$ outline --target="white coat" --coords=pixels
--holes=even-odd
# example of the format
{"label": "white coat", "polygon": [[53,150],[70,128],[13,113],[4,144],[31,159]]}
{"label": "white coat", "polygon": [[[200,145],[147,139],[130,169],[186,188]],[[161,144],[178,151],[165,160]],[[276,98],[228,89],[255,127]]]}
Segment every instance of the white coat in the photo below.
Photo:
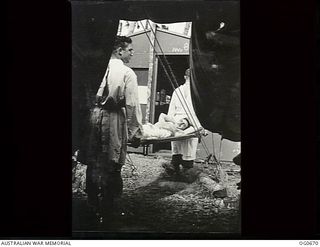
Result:
{"label": "white coat", "polygon": [[[170,103],[168,113],[167,115],[174,118],[176,122],[184,118],[188,119],[190,124],[196,129],[202,128],[200,123],[194,111],[192,103],[190,87],[190,82],[188,78],[185,83],[174,90]],[[172,153],[173,155],[178,154],[182,154],[182,160],[195,160],[198,142],[198,138],[191,138],[186,140],[178,141],[171,141]]]}

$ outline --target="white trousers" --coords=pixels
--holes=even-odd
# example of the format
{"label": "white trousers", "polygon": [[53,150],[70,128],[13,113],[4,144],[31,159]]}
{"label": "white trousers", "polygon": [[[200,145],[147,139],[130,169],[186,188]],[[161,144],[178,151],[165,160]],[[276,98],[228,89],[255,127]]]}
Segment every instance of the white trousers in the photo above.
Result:
{"label": "white trousers", "polygon": [[180,141],[173,141],[171,142],[172,152],[173,155],[178,154],[182,154],[182,159],[185,160],[195,160],[196,158],[196,154],[198,142],[198,138],[192,138],[188,139]]}

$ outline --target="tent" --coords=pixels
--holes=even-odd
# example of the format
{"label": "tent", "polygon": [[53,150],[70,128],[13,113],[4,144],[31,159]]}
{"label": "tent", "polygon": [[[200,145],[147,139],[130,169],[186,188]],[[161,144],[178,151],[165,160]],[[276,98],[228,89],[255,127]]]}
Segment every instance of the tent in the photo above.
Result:
{"label": "tent", "polygon": [[160,1],[156,2],[142,1],[71,1],[72,8],[72,94],[73,148],[78,149],[84,141],[83,137],[86,129],[86,122],[95,94],[108,62],[120,19],[134,21],[149,19],[157,23],[168,23],[192,21],[192,29],[190,53],[191,81],[191,92],[195,110],[203,127],[215,133],[219,133],[224,138],[233,141],[240,141],[240,1]]}

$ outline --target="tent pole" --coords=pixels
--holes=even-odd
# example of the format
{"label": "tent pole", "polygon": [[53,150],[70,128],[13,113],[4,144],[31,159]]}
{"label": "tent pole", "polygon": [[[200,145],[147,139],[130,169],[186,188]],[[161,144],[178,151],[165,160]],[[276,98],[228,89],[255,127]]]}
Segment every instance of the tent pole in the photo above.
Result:
{"label": "tent pole", "polygon": [[[155,33],[151,32],[150,33],[150,37],[151,43],[149,49],[149,64],[147,88],[148,95],[147,102],[146,115],[145,119],[147,123],[149,122],[154,123],[154,118],[155,98],[155,93],[156,95],[155,88],[156,84],[152,82],[155,80],[154,73],[155,53],[154,49],[155,43]],[[156,27],[155,23],[152,23],[152,28],[156,28]]]}

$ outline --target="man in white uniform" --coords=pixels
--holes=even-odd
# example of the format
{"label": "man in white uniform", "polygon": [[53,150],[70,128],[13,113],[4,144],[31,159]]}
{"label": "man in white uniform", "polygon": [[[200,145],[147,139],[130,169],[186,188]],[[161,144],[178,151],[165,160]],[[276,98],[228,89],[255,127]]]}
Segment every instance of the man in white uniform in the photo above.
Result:
{"label": "man in white uniform", "polygon": [[[200,123],[194,111],[192,103],[190,87],[190,69],[185,70],[185,83],[174,90],[169,107],[168,113],[167,115],[174,118],[178,122],[181,129],[185,129],[191,126],[193,126],[195,130],[202,128]],[[197,147],[199,139],[197,138],[191,138],[184,140],[171,142],[172,152],[172,157],[171,164],[175,172],[179,174],[181,164],[184,169],[192,168],[196,155]]]}

